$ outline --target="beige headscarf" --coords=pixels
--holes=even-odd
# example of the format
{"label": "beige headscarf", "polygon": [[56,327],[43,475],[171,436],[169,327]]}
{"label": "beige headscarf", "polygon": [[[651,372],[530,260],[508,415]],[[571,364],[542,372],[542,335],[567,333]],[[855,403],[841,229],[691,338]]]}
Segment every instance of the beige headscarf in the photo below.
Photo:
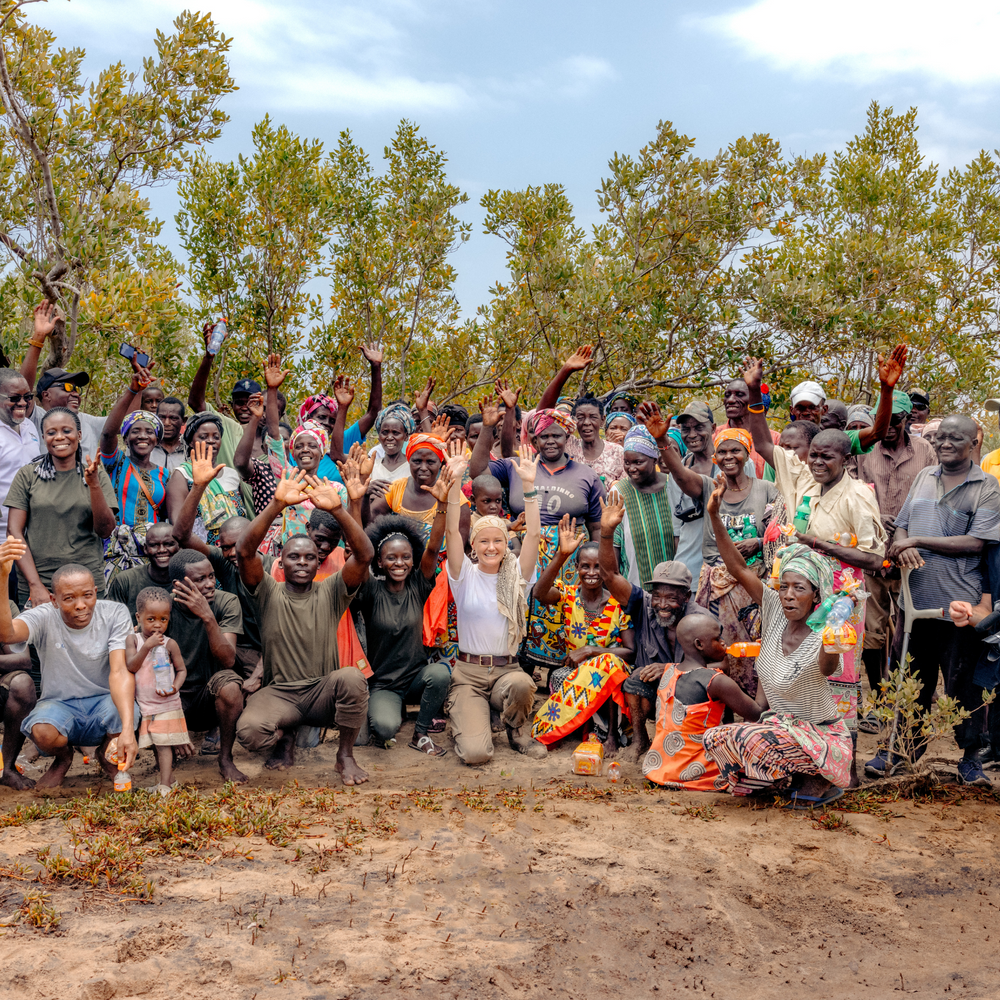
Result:
{"label": "beige headscarf", "polygon": [[[516,656],[527,631],[527,614],[528,610],[524,584],[521,574],[519,558],[509,550],[505,554],[498,571],[497,588],[497,598],[498,610],[508,622],[508,655]],[[510,540],[505,520],[496,516],[488,515],[480,518],[470,529],[470,545],[479,533],[483,528],[496,528],[503,533],[505,541]]]}

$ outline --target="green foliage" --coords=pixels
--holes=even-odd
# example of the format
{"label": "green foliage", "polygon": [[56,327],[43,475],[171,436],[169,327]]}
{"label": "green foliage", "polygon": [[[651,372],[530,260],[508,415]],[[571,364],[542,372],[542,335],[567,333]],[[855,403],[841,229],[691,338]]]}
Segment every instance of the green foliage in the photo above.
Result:
{"label": "green foliage", "polygon": [[203,155],[197,156],[179,186],[183,206],[176,222],[190,261],[189,275],[200,304],[200,317],[207,319],[220,314],[227,317],[230,334],[214,366],[217,407],[219,383],[229,384],[246,374],[259,373],[263,362],[259,352],[275,350],[286,356],[300,345],[304,324],[322,322],[322,296],[305,292],[307,282],[326,273],[321,265],[334,214],[321,142],[301,140],[283,126],[274,129],[267,117],[253,129],[254,155],[229,163],[213,162]]}
{"label": "green foliage", "polygon": [[[170,355],[176,330],[168,328],[165,344],[157,342],[162,326],[169,327],[184,310],[168,287],[174,264],[155,242],[161,229],[140,190],[176,178],[189,161],[195,147],[217,138],[226,119],[217,103],[235,89],[225,56],[231,42],[215,29],[210,16],[185,12],[174,19],[175,34],[155,33],[156,57],[145,57],[141,74],[128,72],[120,62],[106,68],[89,84],[80,77],[84,50],[55,48],[54,34],[27,22],[18,4],[3,0],[0,42],[0,94],[5,112],[0,128],[0,241],[9,250],[12,269],[4,288],[4,316],[24,316],[41,295],[61,306],[66,315],[66,329],[58,328],[52,339],[52,356],[44,365],[64,364],[85,341],[88,363],[95,363],[108,347],[109,337],[126,328],[138,336],[145,326],[152,340],[145,345],[155,354]],[[94,316],[87,317],[85,299],[95,295]],[[12,307],[18,295],[21,309]]]}

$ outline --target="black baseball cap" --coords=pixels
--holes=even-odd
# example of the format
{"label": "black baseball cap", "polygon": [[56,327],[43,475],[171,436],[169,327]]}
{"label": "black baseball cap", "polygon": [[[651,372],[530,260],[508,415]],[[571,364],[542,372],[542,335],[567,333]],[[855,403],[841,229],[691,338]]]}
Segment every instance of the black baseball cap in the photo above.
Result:
{"label": "black baseball cap", "polygon": [[232,395],[262,393],[262,386],[257,382],[247,377],[236,382],[232,390]]}
{"label": "black baseball cap", "polygon": [[64,368],[52,368],[45,371],[37,383],[36,391],[40,393],[51,387],[54,383],[69,382],[81,388],[87,385],[91,379],[87,372],[68,373]]}

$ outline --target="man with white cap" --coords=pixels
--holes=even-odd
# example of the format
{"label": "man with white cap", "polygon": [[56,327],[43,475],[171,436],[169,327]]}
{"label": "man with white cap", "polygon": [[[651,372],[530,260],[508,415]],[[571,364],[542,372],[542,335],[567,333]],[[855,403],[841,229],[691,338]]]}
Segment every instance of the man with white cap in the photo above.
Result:
{"label": "man with white cap", "polygon": [[819,383],[811,380],[801,381],[791,390],[789,414],[792,420],[809,420],[820,425],[827,410],[825,390]]}
{"label": "man with white cap", "polygon": [[693,578],[687,566],[677,559],[659,563],[653,570],[649,593],[630,583],[619,571],[613,544],[615,530],[625,516],[625,503],[617,493],[612,492],[607,502],[602,501],[599,550],[601,572],[607,590],[625,608],[635,630],[636,646],[635,667],[621,686],[634,730],[637,762],[642,760],[650,745],[646,722],[654,713],[657,686],[667,664],[677,662],[684,656],[675,639],[678,624],[685,615],[698,614],[714,618],[709,611],[695,603],[692,597]]}

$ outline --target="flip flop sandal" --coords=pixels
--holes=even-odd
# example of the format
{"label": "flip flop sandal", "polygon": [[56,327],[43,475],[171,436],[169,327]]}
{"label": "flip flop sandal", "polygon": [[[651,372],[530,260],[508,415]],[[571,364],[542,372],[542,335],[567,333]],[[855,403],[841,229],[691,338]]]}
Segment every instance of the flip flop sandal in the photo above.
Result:
{"label": "flip flop sandal", "polygon": [[434,757],[440,757],[446,755],[447,750],[436,746],[428,736],[422,736],[413,740],[409,743],[409,747]]}
{"label": "flip flop sandal", "polygon": [[877,718],[872,715],[861,717],[858,721],[857,727],[859,731],[868,734],[878,735],[881,730],[881,725]]}
{"label": "flip flop sandal", "polygon": [[824,796],[813,796],[803,795],[796,792],[787,793],[788,801],[783,808],[801,810],[821,808],[841,798],[845,794],[845,789],[834,786]]}

